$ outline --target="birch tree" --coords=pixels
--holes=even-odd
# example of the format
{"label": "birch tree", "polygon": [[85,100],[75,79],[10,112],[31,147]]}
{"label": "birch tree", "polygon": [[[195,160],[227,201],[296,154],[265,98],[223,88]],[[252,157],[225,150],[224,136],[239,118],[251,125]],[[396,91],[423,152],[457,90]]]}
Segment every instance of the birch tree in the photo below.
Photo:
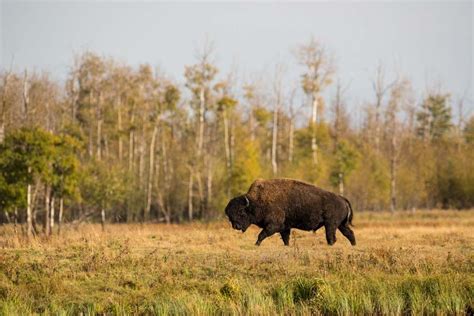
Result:
{"label": "birch tree", "polygon": [[[210,158],[206,153],[206,157],[203,157],[203,151],[205,143],[205,130],[207,126],[206,117],[206,113],[215,101],[213,99],[212,90],[213,82],[218,71],[211,61],[213,50],[212,43],[206,42],[203,46],[200,52],[197,53],[197,63],[191,66],[185,66],[186,87],[191,91],[192,96],[190,102],[193,110],[197,128],[196,133],[196,159],[192,159],[190,163],[193,170],[197,185],[201,214],[208,203],[204,197],[203,182],[203,175],[210,167]],[[209,183],[212,173],[206,172],[206,184],[209,189]]]}
{"label": "birch tree", "polygon": [[[155,161],[156,152],[155,148],[156,144],[156,139],[160,126],[161,121],[166,112],[174,110],[179,100],[179,91],[173,84],[167,84],[166,87],[161,89],[156,97],[154,104],[154,109],[152,113],[152,119],[153,130],[150,143],[149,162],[149,167],[147,188],[147,192],[144,221],[148,220],[151,206],[153,187],[153,180],[156,166]],[[160,195],[159,191],[157,195]]]}
{"label": "birch tree", "polygon": [[278,132],[279,112],[281,108],[283,100],[283,93],[282,80],[284,68],[282,64],[276,65],[273,86],[273,97],[274,95],[273,104],[273,111],[272,134],[271,161],[272,166],[272,170],[274,177],[278,172],[277,152],[278,146]]}
{"label": "birch tree", "polygon": [[373,132],[375,145],[375,151],[378,153],[380,149],[381,125],[381,113],[383,106],[384,97],[396,83],[396,80],[386,84],[385,71],[382,64],[380,62],[376,69],[375,77],[372,81],[372,86],[375,96],[374,108],[375,116],[374,128],[375,128]]}
{"label": "birch tree", "polygon": [[218,94],[217,109],[221,116],[222,120],[223,135],[223,139],[225,158],[225,162],[227,174],[227,177],[229,177],[231,173],[232,168],[231,145],[231,141],[230,114],[237,104],[237,100],[232,96],[230,94],[227,81],[222,81],[217,84],[214,88]]}
{"label": "birch tree", "polygon": [[3,79],[1,92],[0,107],[1,105],[0,112],[0,143],[4,142],[5,135],[6,113],[8,109],[8,105],[7,101],[8,95],[9,81],[11,77],[12,72],[11,70],[9,71],[4,73],[2,79]]}
{"label": "birch tree", "polygon": [[217,69],[213,64],[211,60],[213,52],[213,46],[209,43],[205,43],[201,51],[197,53],[197,63],[194,65],[185,67],[186,87],[191,91],[193,96],[191,102],[196,111],[197,123],[197,156],[200,157],[203,149],[205,129],[206,126],[205,117],[207,109],[208,109],[212,83],[217,73]]}
{"label": "birch tree", "polygon": [[309,42],[298,47],[296,54],[298,61],[304,68],[301,81],[301,87],[310,100],[312,111],[310,123],[311,133],[311,146],[313,166],[318,163],[318,146],[316,136],[316,125],[318,122],[318,111],[320,107],[320,94],[322,90],[330,84],[334,73],[334,65],[331,57],[324,46],[313,38],[311,38]]}
{"label": "birch tree", "polygon": [[340,81],[337,81],[336,92],[333,102],[333,111],[334,119],[332,131],[334,148],[333,153],[336,162],[331,175],[332,184],[337,186],[341,195],[344,195],[344,184],[345,180],[349,174],[355,167],[357,156],[354,148],[348,143],[343,140],[343,136],[344,132],[347,127],[347,120],[345,111],[344,90]]}
{"label": "birch tree", "polygon": [[399,112],[409,101],[409,81],[402,79],[397,79],[393,85],[390,94],[390,98],[386,113],[386,122],[389,145],[390,176],[390,209],[393,213],[397,207],[397,173],[400,150],[400,140],[402,133],[400,127]]}

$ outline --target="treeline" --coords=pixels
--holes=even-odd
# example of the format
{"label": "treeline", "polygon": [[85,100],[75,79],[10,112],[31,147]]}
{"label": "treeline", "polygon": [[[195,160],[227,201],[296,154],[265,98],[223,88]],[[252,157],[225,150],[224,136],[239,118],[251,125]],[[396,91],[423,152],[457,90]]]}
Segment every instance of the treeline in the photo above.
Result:
{"label": "treeline", "polygon": [[[56,83],[46,74],[2,70],[0,76],[0,202],[2,222],[26,222],[26,233],[50,232],[63,221],[78,222],[88,219],[117,222],[156,221],[175,222],[197,219],[207,220],[222,216],[224,206],[231,196],[245,192],[255,178],[288,177],[301,179],[348,196],[357,210],[432,208],[471,208],[474,204],[474,118],[464,118],[461,111],[459,122],[454,122],[452,116],[453,102],[448,93],[436,91],[417,96],[408,81],[400,76],[389,81],[379,66],[370,83],[375,94],[364,108],[363,123],[356,126],[349,102],[344,96],[344,89],[335,79],[337,75],[332,59],[320,43],[312,40],[296,49],[295,57],[301,67],[301,81],[296,83],[284,82],[282,67],[277,67],[270,82],[236,82],[234,75],[221,75],[212,60],[212,50],[207,47],[199,54],[195,64],[184,68],[185,85],[180,85],[149,65],[134,67],[88,52],[77,57],[64,84]],[[331,84],[336,87],[334,96],[327,100],[321,96]],[[296,106],[298,90],[308,102],[306,106]],[[293,83],[299,89],[288,89]]]}

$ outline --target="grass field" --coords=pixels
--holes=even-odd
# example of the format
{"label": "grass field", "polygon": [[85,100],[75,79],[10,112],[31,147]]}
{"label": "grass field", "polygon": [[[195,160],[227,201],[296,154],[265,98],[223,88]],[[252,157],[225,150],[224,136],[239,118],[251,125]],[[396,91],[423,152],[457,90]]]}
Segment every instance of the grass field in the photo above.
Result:
{"label": "grass field", "polygon": [[40,313],[53,314],[177,314],[181,315],[234,314],[258,314],[262,315],[285,314],[470,314],[474,308],[474,212],[439,211],[421,212],[413,213],[356,213],[354,221],[358,245],[354,248],[338,231],[336,244],[331,247],[326,245],[323,229],[315,233],[293,230],[289,247],[285,247],[278,235],[266,239],[259,248],[254,245],[258,231],[251,227],[245,234],[232,230],[228,222],[181,225],[108,225],[104,234],[99,225],[87,225],[66,229],[62,237],[54,236],[47,240],[38,238],[29,243],[13,233],[13,227],[0,227],[0,314],[8,315]]}

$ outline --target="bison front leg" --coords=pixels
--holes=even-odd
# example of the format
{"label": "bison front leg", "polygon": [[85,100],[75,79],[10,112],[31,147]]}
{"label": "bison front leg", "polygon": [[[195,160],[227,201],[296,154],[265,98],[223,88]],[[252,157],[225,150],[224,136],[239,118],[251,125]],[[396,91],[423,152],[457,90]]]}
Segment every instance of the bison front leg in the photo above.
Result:
{"label": "bison front leg", "polygon": [[280,233],[285,246],[289,246],[290,233],[291,231],[290,229],[286,229],[280,232]]}
{"label": "bison front leg", "polygon": [[272,235],[278,231],[278,228],[272,225],[270,225],[266,227],[259,233],[256,243],[257,246],[260,246],[261,242],[266,238]]}

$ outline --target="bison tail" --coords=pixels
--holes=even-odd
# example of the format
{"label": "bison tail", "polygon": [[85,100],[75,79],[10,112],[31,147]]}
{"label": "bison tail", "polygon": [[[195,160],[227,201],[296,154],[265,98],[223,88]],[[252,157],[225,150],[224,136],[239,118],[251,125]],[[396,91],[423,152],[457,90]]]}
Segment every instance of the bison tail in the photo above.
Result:
{"label": "bison tail", "polygon": [[355,226],[352,224],[353,216],[353,212],[354,214],[351,204],[348,199],[342,196],[341,197],[346,201],[348,208],[348,214],[346,219],[346,223],[347,223],[351,226]]}

